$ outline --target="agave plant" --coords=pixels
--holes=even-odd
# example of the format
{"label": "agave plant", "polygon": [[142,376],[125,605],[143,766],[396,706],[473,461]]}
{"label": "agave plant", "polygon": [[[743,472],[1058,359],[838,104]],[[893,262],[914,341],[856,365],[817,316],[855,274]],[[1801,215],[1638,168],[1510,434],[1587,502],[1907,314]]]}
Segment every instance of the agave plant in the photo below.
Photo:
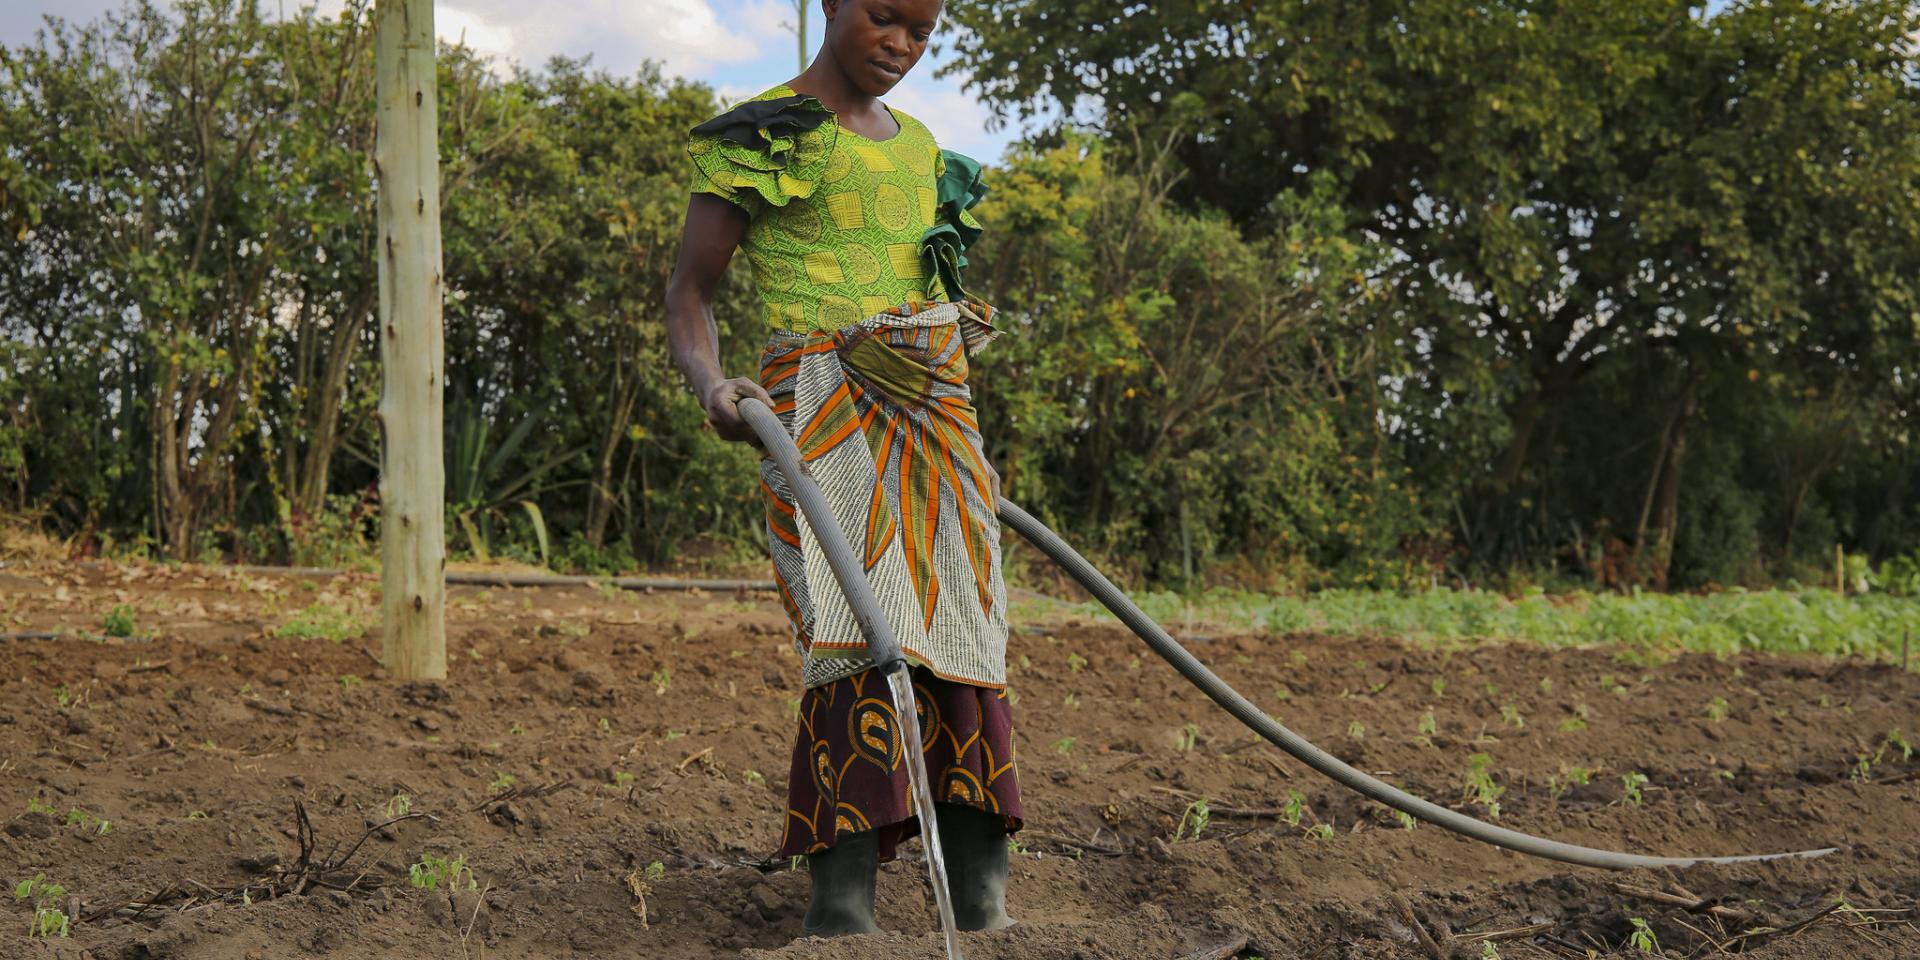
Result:
{"label": "agave plant", "polygon": [[535,500],[524,496],[544,474],[582,454],[584,445],[536,460],[516,477],[507,480],[504,473],[542,418],[537,412],[528,414],[506,431],[497,444],[490,443],[495,431],[495,422],[478,404],[465,397],[455,398],[449,413],[448,447],[445,460],[448,508],[464,533],[469,547],[483,561],[490,559],[489,538],[490,518],[512,505],[518,505],[528,515],[544,565],[548,561],[550,541],[543,515]]}

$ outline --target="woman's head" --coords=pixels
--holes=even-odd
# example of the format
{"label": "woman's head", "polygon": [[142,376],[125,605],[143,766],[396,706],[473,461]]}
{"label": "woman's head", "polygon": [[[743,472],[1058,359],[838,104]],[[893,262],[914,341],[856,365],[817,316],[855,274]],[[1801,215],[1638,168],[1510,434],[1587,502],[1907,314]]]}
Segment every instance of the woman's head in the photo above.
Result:
{"label": "woman's head", "polygon": [[922,57],[942,10],[944,0],[821,0],[828,21],[824,49],[854,86],[870,96],[880,96],[891,90]]}

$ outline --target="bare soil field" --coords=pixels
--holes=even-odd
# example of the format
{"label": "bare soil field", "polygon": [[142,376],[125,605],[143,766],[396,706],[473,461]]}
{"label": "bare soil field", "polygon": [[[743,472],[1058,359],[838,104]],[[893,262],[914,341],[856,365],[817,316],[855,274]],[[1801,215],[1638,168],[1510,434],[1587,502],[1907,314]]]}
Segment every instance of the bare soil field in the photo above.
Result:
{"label": "bare soil field", "polygon": [[[307,957],[937,958],[942,955],[917,844],[880,876],[881,935],[834,942],[799,940],[806,872],[765,860],[778,843],[799,671],[779,608],[767,595],[453,588],[449,600],[450,680],[400,684],[378,667],[377,581],[361,574],[316,580],[191,567],[42,565],[0,569],[0,634],[66,629],[60,638],[0,640],[0,877],[9,887],[39,874],[65,887],[70,938],[31,939],[28,901],[0,904],[0,957],[247,960]],[[1893,665],[1813,658],[1679,656],[1665,662],[1511,643],[1438,650],[1379,637],[1241,635],[1195,627],[1186,640],[1230,682],[1306,736],[1377,776],[1476,816],[1496,801],[1502,825],[1573,842],[1653,853],[1726,854],[1837,846],[1841,852],[1813,861],[1617,875],[1522,857],[1399,819],[1315,775],[1232,722],[1119,626],[1031,596],[1017,604],[1013,667],[1020,774],[1030,820],[1014,860],[1011,930],[964,936],[969,958],[1560,958],[1617,956],[1920,957],[1920,765],[1901,745],[1920,732],[1920,676]],[[415,887],[409,869],[426,858],[465,859],[457,889]],[[110,610],[130,608],[134,637],[96,638]],[[1200,800],[1208,823],[1191,838]]]}

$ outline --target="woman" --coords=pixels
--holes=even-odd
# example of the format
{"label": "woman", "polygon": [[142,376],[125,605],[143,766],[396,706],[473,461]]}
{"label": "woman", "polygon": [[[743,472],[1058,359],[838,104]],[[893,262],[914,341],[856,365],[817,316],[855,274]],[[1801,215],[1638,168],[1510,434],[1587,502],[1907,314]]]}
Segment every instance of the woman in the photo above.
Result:
{"label": "woman", "polygon": [[[754,397],[778,413],[849,534],[910,662],[958,924],[965,930],[1006,926],[1007,835],[1022,825],[1005,681],[1006,607],[995,513],[1000,479],[984,457],[967,381],[968,357],[993,338],[989,309],[960,288],[965,248],[981,230],[966,210],[984,193],[974,161],[940,149],[922,123],[879,102],[919,61],[941,13],[941,0],[821,0],[827,24],[822,51],[802,74],[693,129],[688,150],[698,171],[668,300],[668,329],[674,355],[719,435],[735,441],[753,438],[736,405]],[[794,750],[782,856],[807,856],[813,885],[805,933],[826,936],[874,931],[875,868],[920,827],[910,812],[898,717],[866,653],[866,643],[779,471],[763,459],[761,475],[775,575],[804,660],[805,693]],[[751,262],[770,334],[758,379],[727,377],[720,366],[711,296],[736,248]]]}

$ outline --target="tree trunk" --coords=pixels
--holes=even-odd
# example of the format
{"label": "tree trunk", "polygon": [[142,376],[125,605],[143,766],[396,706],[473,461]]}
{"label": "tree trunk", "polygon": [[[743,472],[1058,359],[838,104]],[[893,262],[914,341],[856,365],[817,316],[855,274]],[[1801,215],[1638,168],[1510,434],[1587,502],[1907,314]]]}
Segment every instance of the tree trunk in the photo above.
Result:
{"label": "tree trunk", "polygon": [[376,146],[380,336],[383,386],[379,413],[383,436],[381,475],[384,662],[396,679],[444,679],[447,674],[444,635],[445,470],[443,461],[444,361],[435,53],[432,0],[379,0],[376,12],[377,125]]}
{"label": "tree trunk", "polygon": [[1511,490],[1517,483],[1524,467],[1531,440],[1542,416],[1544,393],[1540,388],[1533,388],[1522,395],[1510,413],[1513,433],[1496,466],[1494,479],[1496,491],[1504,492]]}
{"label": "tree trunk", "polygon": [[1674,421],[1656,498],[1653,524],[1656,530],[1655,549],[1650,577],[1655,587],[1662,589],[1666,588],[1677,527],[1678,513],[1677,507],[1690,422],[1698,407],[1697,389],[1701,378],[1696,373],[1687,380]]}

